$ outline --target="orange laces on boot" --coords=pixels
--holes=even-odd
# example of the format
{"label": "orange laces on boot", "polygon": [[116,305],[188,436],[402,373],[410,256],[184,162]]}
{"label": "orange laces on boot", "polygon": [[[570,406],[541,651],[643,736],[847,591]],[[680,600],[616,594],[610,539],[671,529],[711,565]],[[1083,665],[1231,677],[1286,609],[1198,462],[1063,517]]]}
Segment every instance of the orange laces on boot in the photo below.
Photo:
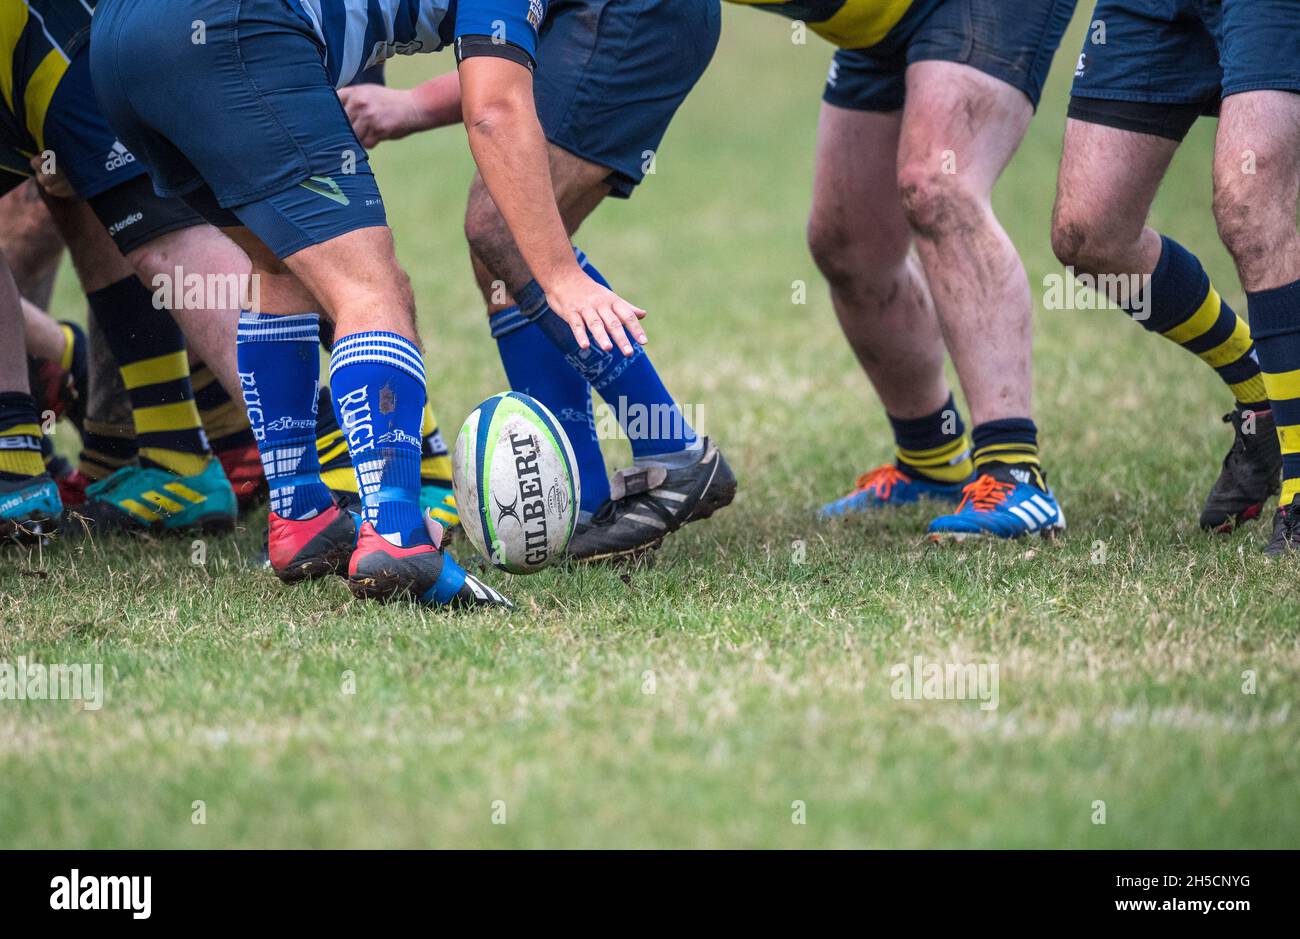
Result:
{"label": "orange laces on boot", "polygon": [[1013,483],[1000,481],[990,475],[982,474],[963,488],[963,498],[957,510],[959,514],[970,503],[977,512],[987,512],[995,510],[1005,502],[1009,494],[1015,487]]}
{"label": "orange laces on boot", "polygon": [[870,491],[882,500],[888,500],[895,486],[909,482],[910,478],[893,464],[885,464],[865,473],[858,477],[853,495]]}

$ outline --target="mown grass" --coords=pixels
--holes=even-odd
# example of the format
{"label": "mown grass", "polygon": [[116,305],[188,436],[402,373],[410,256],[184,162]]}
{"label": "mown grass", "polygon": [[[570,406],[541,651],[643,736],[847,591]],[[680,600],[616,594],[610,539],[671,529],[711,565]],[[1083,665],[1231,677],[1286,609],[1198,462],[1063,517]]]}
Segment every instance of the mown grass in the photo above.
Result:
{"label": "mown grass", "polygon": [[[527,579],[488,575],[518,603],[514,615],[457,615],[353,602],[340,582],[287,589],[242,565],[257,543],[260,519],[232,538],[211,541],[198,565],[190,542],[63,542],[40,554],[9,553],[0,572],[0,660],[103,663],[108,701],[94,713],[65,702],[0,702],[0,846],[459,846],[1292,847],[1300,836],[1300,754],[1296,726],[1300,671],[1294,565],[1261,558],[1262,527],[1211,540],[1196,529],[1196,511],[1229,439],[1217,418],[1231,403],[1211,371],[1113,312],[1038,312],[1036,400],[1046,459],[1072,528],[1058,541],[935,549],[919,541],[925,510],[822,526],[811,512],[889,450],[886,422],[842,340],[803,241],[818,95],[829,52],[823,44],[791,45],[784,21],[729,8],[720,55],[668,135],[653,176],[631,202],[605,205],[577,238],[621,291],[650,310],[651,351],[681,400],[702,408],[743,483],[734,508],[673,538],[651,571],[552,570]],[[459,220],[472,167],[459,129],[381,147],[376,155],[400,249],[416,285],[438,408],[449,426],[504,383],[468,271]],[[997,196],[1035,286],[1058,269],[1046,240],[1064,106],[1081,18],[1058,59],[1043,107]],[[1242,298],[1209,216],[1209,125],[1194,130],[1155,209],[1159,225],[1202,254],[1225,297]],[[891,694],[891,665],[925,660],[999,665],[999,708],[984,712],[975,701],[898,701]],[[394,70],[400,84],[448,63],[422,58]],[[65,276],[58,303],[65,314],[79,303]],[[808,303],[791,303],[794,282],[808,284]],[[192,824],[195,800],[205,803],[206,825]]]}

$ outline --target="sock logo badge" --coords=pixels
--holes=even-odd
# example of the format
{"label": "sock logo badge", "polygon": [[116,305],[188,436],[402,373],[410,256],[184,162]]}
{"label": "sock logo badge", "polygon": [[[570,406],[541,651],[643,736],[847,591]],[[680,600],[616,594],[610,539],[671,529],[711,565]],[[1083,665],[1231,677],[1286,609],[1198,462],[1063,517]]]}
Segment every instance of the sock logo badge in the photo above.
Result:
{"label": "sock logo badge", "polygon": [[405,444],[417,448],[421,448],[421,443],[420,439],[408,433],[400,428],[395,428],[380,436],[377,441],[381,444]]}
{"label": "sock logo badge", "polygon": [[315,419],[295,419],[289,416],[282,416],[272,421],[266,425],[266,429],[273,431],[285,431],[299,429],[309,431],[314,431],[316,424]]}

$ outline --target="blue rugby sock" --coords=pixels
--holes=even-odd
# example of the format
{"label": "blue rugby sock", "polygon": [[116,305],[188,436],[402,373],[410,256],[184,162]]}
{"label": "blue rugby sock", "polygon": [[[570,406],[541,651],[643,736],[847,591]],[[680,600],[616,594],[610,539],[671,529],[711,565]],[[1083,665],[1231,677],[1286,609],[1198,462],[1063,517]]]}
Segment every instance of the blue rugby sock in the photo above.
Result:
{"label": "blue rugby sock", "polygon": [[257,314],[241,312],[237,336],[237,366],[246,409],[262,461],[270,496],[271,510],[284,519],[307,520],[333,504],[330,492],[321,480],[315,438],[319,377],[318,316],[314,313],[281,316]]}
{"label": "blue rugby sock", "polygon": [[[614,410],[631,444],[633,456],[637,463],[661,463],[671,468],[694,464],[702,454],[701,442],[658,375],[644,350],[636,344],[633,356],[627,357],[617,350],[605,352],[593,344],[586,350],[580,349],[568,325],[550,309],[540,286],[533,280],[521,289],[516,297],[524,318],[536,323],[562,353],[569,363]],[[608,286],[607,282],[579,250],[578,262],[593,280]]]}
{"label": "blue rugby sock", "polygon": [[512,389],[535,398],[551,410],[567,435],[574,451],[581,488],[580,513],[593,513],[610,497],[610,486],[593,418],[591,389],[586,380],[569,366],[565,357],[546,337],[537,325],[523,318],[516,305],[490,316],[490,323],[504,369]]}
{"label": "blue rugby sock", "polygon": [[397,546],[406,547],[431,543],[421,515],[420,501],[422,445],[421,432],[426,397],[424,364],[418,346],[398,334],[384,331],[354,333],[334,342],[331,359],[330,388],[338,422],[347,438],[362,505],[364,521],[369,521],[378,533]]}

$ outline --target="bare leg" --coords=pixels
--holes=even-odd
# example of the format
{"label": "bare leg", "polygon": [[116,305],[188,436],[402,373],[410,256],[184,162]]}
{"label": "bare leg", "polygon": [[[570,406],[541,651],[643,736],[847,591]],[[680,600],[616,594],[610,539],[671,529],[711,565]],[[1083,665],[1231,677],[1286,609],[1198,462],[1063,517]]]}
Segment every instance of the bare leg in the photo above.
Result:
{"label": "bare leg", "polygon": [[1080,273],[1149,275],[1155,268],[1161,252],[1160,234],[1145,223],[1152,203],[1178,145],[1176,141],[1072,119],[1067,121],[1052,226],[1052,245],[1057,258]]}
{"label": "bare leg", "polygon": [[[231,285],[242,283],[250,271],[250,262],[245,253],[219,230],[206,224],[169,233],[130,253],[127,259],[145,285],[152,288],[158,275],[173,277],[176,267],[181,266],[186,276],[197,275],[207,278],[220,278]],[[193,309],[181,304],[171,312],[184,334],[191,353],[205,363],[230,395],[237,396],[240,392],[236,361],[236,337],[241,299],[237,288],[225,290],[226,304],[218,309]]]}
{"label": "bare leg", "polygon": [[833,305],[844,333],[888,413],[899,418],[916,418],[933,413],[946,403],[950,392],[943,372],[945,348],[922,269],[910,250],[912,239],[893,171],[898,150],[901,114],[856,111],[823,104],[819,123],[813,199],[807,238],[814,258],[829,283]]}
{"label": "bare leg", "polygon": [[[247,228],[235,227],[221,230],[245,255],[249,262],[251,281],[259,284],[259,294],[256,312],[275,315],[309,312],[324,312],[314,295],[302,285],[295,274]],[[254,305],[250,296],[241,299],[242,308],[251,310]]]}
{"label": "bare leg", "polygon": [[970,67],[949,62],[923,61],[909,66],[898,163],[898,178],[905,212],[913,230],[947,347],[953,358],[975,424],[1011,417],[1027,417],[1031,414],[1032,304],[1026,273],[1014,246],[994,215],[990,199],[993,185],[1017,148],[1032,115],[1030,103],[1020,91]]}
{"label": "bare leg", "polygon": [[34,181],[27,181],[0,198],[0,253],[8,262],[15,283],[23,300],[22,309],[28,356],[59,362],[66,349],[66,336],[61,326],[44,311],[48,309],[64,245]]}
{"label": "bare leg", "polygon": [[1160,234],[1146,224],[1147,214],[1177,146],[1177,141],[1070,119],[1067,123],[1051,239],[1056,256],[1078,274],[1103,278],[1095,285],[1146,329],[1188,349],[1216,371],[1238,402],[1231,415],[1236,437],[1205,502],[1199,523],[1207,530],[1227,531],[1258,514],[1275,488],[1280,456],[1270,417],[1258,417],[1269,422],[1263,434],[1254,434],[1255,420],[1266,395],[1248,325],[1216,294],[1198,261],[1177,244],[1170,241],[1167,258]]}
{"label": "bare leg", "polygon": [[0,253],[8,262],[15,283],[23,299],[22,308],[27,354],[36,358],[59,361],[66,349],[66,337],[60,325],[47,314],[55,277],[63,250],[63,244],[34,182],[29,180],[0,198]]}
{"label": "bare leg", "polygon": [[[520,288],[533,278],[480,176],[476,175],[471,186],[465,225],[476,279],[488,305],[490,314],[514,304],[509,291]],[[570,235],[574,234],[586,218],[610,191],[605,181],[610,171],[606,168],[585,160],[553,145],[548,145],[552,182],[561,216]]]}
{"label": "bare leg", "polygon": [[298,312],[319,309],[334,321],[336,342],[354,333],[375,330],[391,332],[420,344],[415,322],[415,305],[409,279],[397,261],[391,230],[384,226],[360,229],[297,252],[276,269],[265,256],[249,252],[255,274],[263,272],[272,275],[262,288],[264,312]]}
{"label": "bare leg", "polygon": [[0,343],[0,393],[14,392],[29,394],[30,390],[28,379],[27,354],[23,337],[22,312],[19,292],[7,264],[0,256],[0,336],[5,336],[5,341]]}
{"label": "bare leg", "polygon": [[[0,199],[0,216],[5,220],[0,229],[0,251],[8,261],[20,294],[37,307],[48,310],[56,276],[64,247],[58,232],[42,199],[39,188],[34,181],[27,181]],[[38,351],[29,348],[29,355],[41,355]]]}
{"label": "bare leg", "polygon": [[59,362],[65,351],[67,344],[67,338],[61,325],[42,309],[23,297],[21,302],[23,326],[28,354],[36,358]]}
{"label": "bare leg", "polygon": [[25,537],[43,534],[47,522],[53,522],[62,509],[57,491],[48,477],[42,451],[41,417],[30,394],[20,295],[5,258],[0,253],[0,338],[0,392],[5,398],[0,416],[0,486],[4,493],[4,504],[0,508],[0,537],[7,539],[16,536]]}
{"label": "bare leg", "polygon": [[1219,233],[1235,261],[1244,288],[1250,292],[1266,290],[1300,281],[1300,236],[1296,227],[1297,198],[1300,193],[1300,95],[1278,91],[1258,91],[1229,96],[1224,100],[1218,128],[1214,168],[1214,207]]}
{"label": "bare leg", "polygon": [[46,202],[57,229],[68,247],[74,267],[85,293],[89,294],[99,291],[133,275],[133,268],[121,254],[89,205],[79,200],[46,197]]}
{"label": "bare leg", "polygon": [[1214,210],[1220,236],[1233,257],[1248,298],[1250,324],[1282,452],[1282,483],[1278,515],[1268,553],[1279,554],[1300,549],[1300,514],[1295,501],[1300,495],[1300,390],[1295,377],[1300,374],[1300,236],[1296,228],[1297,201],[1300,197],[1300,95],[1277,91],[1256,91],[1227,96],[1223,103],[1216,142],[1214,173]]}

